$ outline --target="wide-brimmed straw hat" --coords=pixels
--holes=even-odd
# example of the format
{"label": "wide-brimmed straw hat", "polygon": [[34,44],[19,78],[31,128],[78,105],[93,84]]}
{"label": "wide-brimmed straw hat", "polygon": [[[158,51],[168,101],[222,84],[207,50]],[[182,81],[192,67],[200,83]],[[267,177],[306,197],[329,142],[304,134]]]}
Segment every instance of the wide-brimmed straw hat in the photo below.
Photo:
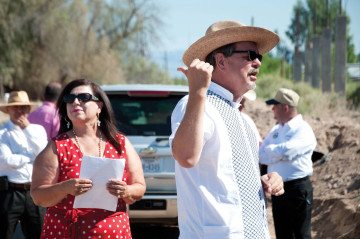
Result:
{"label": "wide-brimmed straw hat", "polygon": [[0,104],[0,110],[5,113],[8,113],[8,108],[6,107],[15,106],[27,106],[27,105],[31,107],[31,112],[37,105],[37,104],[33,102],[30,102],[29,99],[28,94],[24,91],[14,91],[10,93],[8,100],[8,102],[4,104]]}
{"label": "wide-brimmed straw hat", "polygon": [[268,52],[278,44],[279,40],[279,36],[273,32],[264,28],[243,25],[240,23],[233,21],[220,21],[211,25],[207,30],[204,36],[191,45],[185,52],[183,56],[183,61],[188,67],[194,59],[199,59],[203,61],[205,60],[206,56],[214,50],[225,45],[237,42],[245,41],[256,42],[259,54],[264,54]]}

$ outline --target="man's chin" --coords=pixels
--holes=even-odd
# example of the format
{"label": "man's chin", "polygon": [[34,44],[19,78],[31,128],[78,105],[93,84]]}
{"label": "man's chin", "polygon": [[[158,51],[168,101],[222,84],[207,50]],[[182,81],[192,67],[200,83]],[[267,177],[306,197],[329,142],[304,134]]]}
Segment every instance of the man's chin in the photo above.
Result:
{"label": "man's chin", "polygon": [[250,90],[255,90],[256,88],[256,84],[254,83],[252,84],[250,84],[248,88]]}

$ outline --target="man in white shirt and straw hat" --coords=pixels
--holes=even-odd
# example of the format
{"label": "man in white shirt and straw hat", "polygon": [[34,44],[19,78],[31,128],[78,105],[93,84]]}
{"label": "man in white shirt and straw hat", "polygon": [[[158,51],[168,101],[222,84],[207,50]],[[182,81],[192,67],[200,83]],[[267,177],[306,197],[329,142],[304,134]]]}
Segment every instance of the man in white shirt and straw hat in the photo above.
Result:
{"label": "man in white shirt and straw hat", "polygon": [[173,156],[176,160],[175,172],[178,196],[178,210],[180,238],[204,238],[208,239],[229,238],[270,238],[267,221],[264,192],[274,195],[284,194],[282,178],[276,173],[266,174],[260,178],[258,159],[258,142],[256,134],[240,113],[238,109],[243,95],[248,91],[254,89],[263,54],[271,50],[279,42],[279,37],[274,33],[263,28],[248,26],[232,21],[220,21],[211,25],[204,36],[190,46],[182,57],[186,66],[177,68],[187,76],[189,87],[189,95],[180,100],[172,113],[172,134],[170,138]]}
{"label": "man in white shirt and straw hat", "polygon": [[37,207],[34,203],[30,195],[30,191],[33,163],[38,153],[42,151],[47,143],[47,137],[45,129],[40,125],[34,124],[30,124],[27,118],[30,111],[34,108],[36,104],[29,101],[28,94],[24,91],[12,91],[8,99],[8,103],[0,104],[0,110],[5,113],[9,114],[10,120],[6,122],[0,132],[0,202],[0,238],[5,239],[11,239],[17,224],[20,221],[25,238],[40,238],[41,229],[43,222],[44,208]]}

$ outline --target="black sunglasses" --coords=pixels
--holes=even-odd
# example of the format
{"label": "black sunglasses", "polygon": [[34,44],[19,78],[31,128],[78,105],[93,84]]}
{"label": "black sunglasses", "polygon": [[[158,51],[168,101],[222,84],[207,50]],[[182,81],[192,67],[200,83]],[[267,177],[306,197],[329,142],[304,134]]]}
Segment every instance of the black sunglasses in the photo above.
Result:
{"label": "black sunglasses", "polygon": [[248,50],[246,51],[234,50],[233,53],[247,53],[248,55],[248,59],[249,61],[253,61],[257,59],[261,62],[262,60],[262,55],[255,52],[256,51]]}
{"label": "black sunglasses", "polygon": [[87,102],[92,100],[95,101],[99,101],[99,99],[95,96],[89,93],[82,93],[78,94],[68,94],[64,96],[63,101],[66,103],[72,103],[74,102],[76,98],[81,102]]}

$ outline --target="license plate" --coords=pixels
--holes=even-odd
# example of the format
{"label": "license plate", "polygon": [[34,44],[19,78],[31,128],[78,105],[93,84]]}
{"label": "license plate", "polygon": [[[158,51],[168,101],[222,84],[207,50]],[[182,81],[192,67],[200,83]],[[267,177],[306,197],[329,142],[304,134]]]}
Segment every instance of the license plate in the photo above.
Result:
{"label": "license plate", "polygon": [[159,173],[161,170],[160,164],[160,160],[156,159],[143,159],[142,161],[142,165],[144,173]]}

